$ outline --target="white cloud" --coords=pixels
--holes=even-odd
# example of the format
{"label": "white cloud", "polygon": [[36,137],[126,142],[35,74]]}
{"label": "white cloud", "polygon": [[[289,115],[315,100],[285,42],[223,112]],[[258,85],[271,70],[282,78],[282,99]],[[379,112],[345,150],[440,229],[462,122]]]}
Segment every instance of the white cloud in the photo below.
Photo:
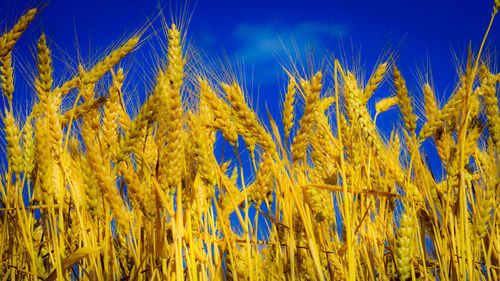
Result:
{"label": "white cloud", "polygon": [[311,46],[322,47],[326,40],[338,38],[341,34],[345,35],[347,28],[343,25],[330,24],[324,23],[308,21],[290,26],[276,22],[257,24],[242,23],[235,27],[233,34],[235,40],[240,43],[240,47],[235,50],[237,57],[245,60],[246,63],[257,64],[265,63],[274,60],[275,55],[283,55],[286,49],[291,50],[296,46],[300,51],[304,51],[307,46]]}

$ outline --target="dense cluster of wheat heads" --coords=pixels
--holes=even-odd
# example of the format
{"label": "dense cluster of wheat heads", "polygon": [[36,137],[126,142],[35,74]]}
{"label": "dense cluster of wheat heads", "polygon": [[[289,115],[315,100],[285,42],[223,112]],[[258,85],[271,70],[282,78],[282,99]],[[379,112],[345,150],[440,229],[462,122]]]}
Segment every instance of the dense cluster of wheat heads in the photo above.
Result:
{"label": "dense cluster of wheat heads", "polygon": [[[72,78],[58,86],[54,81],[62,81],[53,71],[50,45],[42,33],[37,45],[36,101],[24,118],[19,117],[11,102],[16,96],[13,75],[13,47],[38,12],[34,8],[20,18],[16,24],[0,37],[0,80],[4,102],[3,123],[5,149],[0,192],[0,280],[390,280],[496,280],[500,278],[500,162],[500,117],[498,97],[500,74],[492,73],[493,66],[481,59],[481,50],[474,56],[470,54],[452,96],[441,106],[431,84],[422,86],[424,116],[416,113],[415,95],[408,90],[404,76],[391,59],[379,64],[367,82],[334,59],[329,67],[302,75],[290,68],[281,118],[276,121],[269,115],[265,122],[252,108],[241,84],[234,79],[221,79],[207,75],[211,71],[188,71],[184,39],[180,30],[173,24],[166,29],[168,43],[164,66],[156,70],[156,81],[136,114],[131,114],[124,101],[126,74],[117,64],[140,43],[140,35],[131,38],[88,69],[80,65]],[[367,104],[384,80],[396,90],[375,104],[376,116],[397,107],[403,119],[388,139],[379,133]],[[421,144],[426,140],[433,143],[440,158],[433,166],[444,171],[442,179],[435,179]],[[224,159],[214,153],[218,145],[235,151],[234,157]],[[108,72],[111,80],[104,93],[96,86]],[[242,164],[239,152],[243,149],[250,155],[250,165]],[[69,92],[77,95],[77,99],[68,104]],[[491,20],[499,9],[497,0]]]}

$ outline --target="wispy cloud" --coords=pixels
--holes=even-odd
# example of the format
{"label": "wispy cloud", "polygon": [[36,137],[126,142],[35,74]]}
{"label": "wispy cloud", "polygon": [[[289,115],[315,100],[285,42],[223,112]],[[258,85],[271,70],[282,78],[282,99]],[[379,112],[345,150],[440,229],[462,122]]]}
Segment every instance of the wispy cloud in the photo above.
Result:
{"label": "wispy cloud", "polygon": [[338,38],[341,34],[345,35],[347,29],[345,25],[307,21],[298,23],[294,25],[288,25],[277,22],[264,23],[258,24],[242,23],[235,27],[233,34],[234,39],[239,43],[239,47],[235,51],[238,58],[243,59],[248,63],[259,65],[273,60],[275,56],[284,54],[286,49],[290,50],[295,46],[300,50],[305,50],[306,46],[313,46],[320,47],[329,40]]}

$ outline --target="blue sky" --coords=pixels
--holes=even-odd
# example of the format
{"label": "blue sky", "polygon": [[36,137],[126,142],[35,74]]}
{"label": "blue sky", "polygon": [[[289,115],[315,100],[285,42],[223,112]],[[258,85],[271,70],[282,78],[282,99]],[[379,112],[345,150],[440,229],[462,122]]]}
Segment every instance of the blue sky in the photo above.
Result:
{"label": "blue sky", "polygon": [[[239,58],[248,74],[254,73],[254,86],[264,87],[259,92],[274,84],[275,88],[283,74],[276,59],[284,54],[283,44],[290,49],[292,40],[303,53],[306,45],[313,46],[318,57],[325,49],[339,56],[339,41],[349,56],[360,56],[364,70],[370,73],[380,55],[390,46],[398,55],[398,63],[411,81],[418,67],[426,66],[430,62],[439,88],[444,91],[453,85],[454,59],[452,50],[462,59],[469,42],[477,49],[486,28],[494,1],[427,1],[263,1],[252,1],[190,1],[187,5],[192,13],[188,31],[192,44],[210,54],[226,52],[230,59]],[[24,38],[24,44],[33,48],[37,37],[43,29],[52,43],[71,56],[78,52],[85,58],[94,57],[101,54],[109,44],[117,44],[124,35],[130,35],[158,13],[158,6],[162,6],[166,16],[179,14],[180,7],[187,6],[183,1],[172,2],[147,0],[75,1],[69,0],[37,1],[22,1],[8,0],[1,3],[2,18],[1,25],[10,24],[26,9],[39,3],[45,7]],[[500,39],[500,24],[494,24],[489,40],[495,47]],[[79,43],[79,51],[75,45],[76,38]],[[147,49],[148,45],[143,45],[142,49]],[[266,95],[260,92],[259,98]]]}
{"label": "blue sky", "polygon": [[[494,1],[427,1],[263,1],[252,1],[191,1],[186,5],[192,9],[192,17],[189,27],[189,34],[192,42],[203,50],[220,53],[223,49],[231,58],[238,56],[240,60],[244,60],[245,68],[257,70],[262,66],[276,65],[275,55],[283,54],[280,37],[288,48],[292,37],[301,50],[307,43],[322,51],[325,47],[330,51],[337,51],[340,38],[350,54],[359,55],[366,64],[366,69],[369,73],[380,54],[390,45],[399,55],[398,63],[406,70],[414,72],[417,67],[430,61],[435,72],[448,72],[454,70],[452,50],[463,56],[469,40],[477,48],[486,28]],[[53,0],[40,3],[45,7],[25,37],[25,43],[34,43],[42,29],[55,44],[70,55],[76,53],[75,38],[79,41],[81,54],[88,57],[88,44],[92,46],[89,53],[93,56],[99,55],[109,44],[116,44],[123,35],[130,35],[158,12],[158,6],[162,6],[165,14],[169,17],[173,6],[174,14],[179,14],[180,7],[186,6],[183,1],[172,2],[147,0],[135,1],[127,0],[96,1]],[[5,0],[0,6],[3,15],[0,24],[11,24],[26,8],[36,5],[41,1],[25,1]],[[494,24],[489,41],[499,43],[500,25]],[[277,71],[274,75],[280,75],[279,67],[270,67]],[[264,84],[277,80],[271,77]]]}
{"label": "blue sky", "polygon": [[[306,45],[312,48],[316,58],[332,53],[337,57],[343,56],[349,63],[359,56],[361,63],[358,68],[369,75],[383,53],[389,48],[395,52],[398,66],[407,80],[410,91],[418,95],[421,83],[420,74],[432,67],[434,84],[441,99],[451,93],[457,81],[456,70],[457,61],[463,65],[470,41],[474,51],[478,48],[490,18],[494,0],[468,1],[445,0],[439,1],[275,1],[200,1],[187,3],[188,15],[192,16],[188,27],[188,38],[193,46],[211,58],[227,56],[234,65],[238,61],[245,74],[247,87],[255,108],[259,109],[260,115],[264,116],[266,103],[276,119],[280,118],[279,110],[285,84],[284,75],[280,63],[288,63],[285,49],[291,50],[295,46],[305,62]],[[158,14],[160,5],[169,22],[170,15],[179,15],[186,5],[184,1],[173,2],[146,0],[136,1],[126,0],[116,1],[79,0],[27,1],[4,0],[0,4],[0,27],[10,26],[26,9],[40,4],[44,9],[20,41],[15,54],[17,91],[18,107],[32,94],[26,86],[25,79],[32,80],[35,69],[34,50],[41,31],[45,32],[53,50],[56,75],[60,77],[66,63],[76,66],[76,62],[69,59],[79,56],[88,61],[107,53],[107,46],[116,46],[124,36],[130,36]],[[133,63],[149,59],[158,39],[150,39],[144,43],[134,55],[122,64],[136,77],[129,85],[132,89],[151,86],[152,72],[143,70],[148,64],[142,63],[139,68],[132,67]],[[488,43],[493,51],[500,41],[500,25],[498,18],[490,33]],[[389,86],[375,96],[375,100],[393,94]],[[388,125],[381,124],[390,130],[393,122],[388,118]],[[141,91],[136,91],[139,100],[145,99]],[[398,116],[396,110],[386,116]],[[155,21],[153,26],[160,27],[159,22]],[[385,122],[381,115],[379,122]]]}

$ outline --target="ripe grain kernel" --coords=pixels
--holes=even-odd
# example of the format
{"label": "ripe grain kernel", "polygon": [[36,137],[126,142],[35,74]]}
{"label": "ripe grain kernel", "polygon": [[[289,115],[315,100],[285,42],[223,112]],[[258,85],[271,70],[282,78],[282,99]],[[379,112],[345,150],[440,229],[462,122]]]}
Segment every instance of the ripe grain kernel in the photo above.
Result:
{"label": "ripe grain kernel", "polygon": [[0,57],[4,57],[13,50],[14,45],[19,38],[36,16],[38,10],[35,8],[30,10],[23,15],[9,32],[4,33],[0,38]]}
{"label": "ripe grain kernel", "polygon": [[406,82],[397,68],[394,66],[393,70],[394,84],[396,88],[396,92],[398,99],[399,106],[402,113],[405,124],[406,129],[410,132],[412,136],[415,136],[416,122],[418,118],[414,113],[412,102],[410,97],[406,86]]}
{"label": "ripe grain kernel", "polygon": [[301,87],[304,93],[306,105],[305,103],[304,113],[299,122],[300,128],[296,136],[294,137],[292,145],[290,149],[292,153],[292,158],[295,163],[298,160],[306,161],[307,148],[309,145],[309,135],[316,121],[315,119],[315,115],[318,110],[320,93],[322,88],[321,79],[322,81],[322,74],[319,70],[310,81],[302,80],[300,81]]}
{"label": "ripe grain kernel", "polygon": [[166,95],[169,111],[167,124],[166,146],[164,150],[165,154],[161,156],[160,168],[163,172],[166,179],[166,183],[171,190],[180,184],[185,165],[184,138],[185,138],[184,123],[184,110],[182,100],[181,83],[182,85],[184,63],[182,55],[180,33],[174,24],[168,31],[168,61],[169,65],[166,75],[168,79]]}
{"label": "ripe grain kernel", "polygon": [[405,213],[401,217],[400,223],[397,235],[397,247],[395,253],[396,263],[398,272],[401,280],[406,280],[410,278],[411,272],[411,266],[413,254],[413,241],[415,226],[416,221],[411,207],[407,206],[408,208]]}
{"label": "ripe grain kernel", "polygon": [[377,113],[381,113],[386,111],[390,109],[393,106],[398,104],[398,98],[396,97],[389,97],[377,102],[375,106],[376,110]]}
{"label": "ripe grain kernel", "polygon": [[226,94],[226,98],[232,107],[232,115],[234,115],[239,125],[239,133],[244,138],[248,148],[253,155],[254,152],[255,144],[259,144],[263,150],[274,155],[276,152],[276,145],[272,137],[261,124],[258,120],[257,116],[253,110],[248,105],[245,101],[244,95],[239,85],[235,83],[233,85],[221,84]]}
{"label": "ripe grain kernel", "polygon": [[285,99],[283,113],[283,121],[285,133],[285,140],[288,140],[290,132],[293,126],[294,120],[294,104],[296,88],[296,83],[295,78],[291,77],[287,88],[287,92],[285,96]]}
{"label": "ripe grain kernel", "polygon": [[379,64],[373,75],[368,82],[364,90],[364,93],[362,99],[362,105],[366,105],[369,99],[370,99],[374,92],[382,81],[386,72],[387,66],[387,62],[386,62]]}
{"label": "ripe grain kernel", "polygon": [[8,162],[9,170],[15,174],[19,174],[23,171],[22,150],[20,143],[20,136],[18,127],[13,116],[12,112],[8,112],[3,121],[4,125],[5,138],[7,143],[6,147],[7,147]]}

